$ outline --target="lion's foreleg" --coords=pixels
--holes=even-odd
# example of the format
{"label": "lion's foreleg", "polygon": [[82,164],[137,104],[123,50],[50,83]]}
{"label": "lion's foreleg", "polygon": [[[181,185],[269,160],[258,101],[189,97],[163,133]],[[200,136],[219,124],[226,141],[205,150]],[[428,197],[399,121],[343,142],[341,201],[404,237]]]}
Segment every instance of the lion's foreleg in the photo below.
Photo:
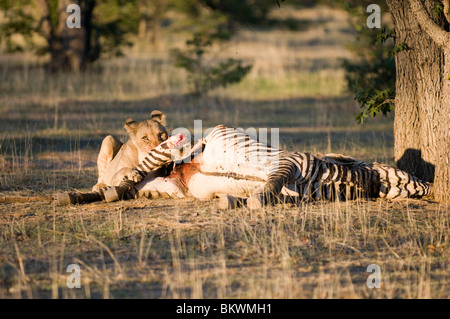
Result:
{"label": "lion's foreleg", "polygon": [[107,135],[102,142],[101,148],[97,159],[98,177],[98,182],[93,188],[94,191],[106,186],[103,179],[106,170],[109,164],[113,159],[121,148],[123,144],[120,140],[115,137],[111,135]]}

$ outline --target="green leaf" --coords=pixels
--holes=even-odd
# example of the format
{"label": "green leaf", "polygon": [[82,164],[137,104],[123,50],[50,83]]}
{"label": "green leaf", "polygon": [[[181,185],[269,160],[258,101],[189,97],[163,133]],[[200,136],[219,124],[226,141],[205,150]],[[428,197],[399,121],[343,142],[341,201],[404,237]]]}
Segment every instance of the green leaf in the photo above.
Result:
{"label": "green leaf", "polygon": [[385,43],[388,39],[396,37],[395,36],[395,32],[394,30],[386,31],[387,30],[383,27],[377,34],[376,36],[376,40],[375,44],[381,44]]}
{"label": "green leaf", "polygon": [[444,10],[443,5],[439,3],[435,3],[434,7],[432,11],[434,16],[436,17],[440,15],[443,11]]}
{"label": "green leaf", "polygon": [[400,44],[395,46],[393,50],[392,49],[392,54],[394,55],[400,52],[409,50],[411,49],[406,42],[404,42]]}

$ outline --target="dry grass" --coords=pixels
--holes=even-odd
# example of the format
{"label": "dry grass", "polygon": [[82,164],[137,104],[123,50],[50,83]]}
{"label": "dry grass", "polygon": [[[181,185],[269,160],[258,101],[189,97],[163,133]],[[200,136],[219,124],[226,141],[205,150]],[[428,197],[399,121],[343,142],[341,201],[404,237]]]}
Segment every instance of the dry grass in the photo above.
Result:
{"label": "dry grass", "polygon": [[[254,213],[245,209],[218,212],[214,203],[202,203],[192,200],[146,200],[144,201],[59,208],[52,205],[16,204],[6,206],[2,218],[0,297],[67,298],[106,298],[110,297],[181,298],[409,298],[445,298],[449,296],[448,283],[448,236],[449,218],[448,209],[435,204],[421,201],[387,202],[317,203],[304,205],[298,208],[272,207]],[[65,269],[71,263],[80,264],[82,271],[82,290],[65,288],[66,275]],[[381,268],[382,289],[367,289],[366,282],[368,274],[366,270],[369,264],[378,264]]]}
{"label": "dry grass", "polygon": [[[257,212],[244,209],[218,212],[215,201],[157,199],[111,203],[97,203],[81,206],[57,207],[52,201],[0,203],[0,298],[264,298],[449,298],[449,207],[425,201],[362,201],[339,203],[317,202],[294,207],[274,206]],[[342,47],[350,39],[344,13],[322,9],[294,13],[298,19],[314,19],[313,23],[305,31],[243,30],[227,46],[215,48],[217,56],[234,54],[254,65],[251,74],[240,84],[211,92],[207,97],[196,99],[186,94],[189,89],[184,72],[173,68],[166,49],[182,42],[162,42],[150,58],[141,52],[129,52],[128,58],[104,61],[85,74],[46,75],[37,61],[26,56],[0,56],[0,197],[50,196],[57,190],[87,189],[96,182],[96,153],[103,137],[111,133],[124,138],[123,122],[128,115],[143,120],[156,107],[167,113],[170,128],[185,127],[192,129],[194,119],[202,119],[204,128],[220,123],[243,127],[280,127],[282,148],[314,152],[338,152],[366,160],[393,163],[392,118],[379,118],[361,127],[353,119],[358,107],[343,90],[343,73],[336,58],[349,54]],[[81,266],[82,289],[68,289],[66,267],[73,262]],[[381,266],[381,289],[367,289],[367,267],[370,263]]]}

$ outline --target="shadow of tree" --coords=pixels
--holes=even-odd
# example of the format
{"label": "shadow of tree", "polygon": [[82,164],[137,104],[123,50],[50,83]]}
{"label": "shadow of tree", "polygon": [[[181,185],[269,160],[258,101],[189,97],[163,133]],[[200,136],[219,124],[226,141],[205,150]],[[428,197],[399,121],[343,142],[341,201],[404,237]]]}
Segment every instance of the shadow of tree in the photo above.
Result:
{"label": "shadow of tree", "polygon": [[126,141],[126,133],[123,129],[123,124],[127,116],[139,121],[149,118],[151,110],[158,109],[167,114],[168,130],[184,126],[192,131],[195,120],[201,119],[203,130],[220,124],[244,128],[280,128],[280,145],[296,151],[316,151],[326,152],[331,143],[333,152],[337,149],[356,149],[362,145],[371,146],[381,144],[385,147],[392,148],[393,142],[392,131],[386,131],[386,126],[357,126],[353,120],[357,107],[349,97],[308,97],[298,98],[249,100],[236,98],[229,98],[211,95],[199,98],[186,94],[163,95],[133,100],[67,100],[59,102],[58,130],[54,130],[55,112],[53,105],[24,104],[0,118],[0,125],[8,132],[5,139],[0,141],[0,149],[3,155],[16,154],[23,155],[28,149],[34,156],[46,152],[71,152],[79,150],[98,151],[102,140],[107,134],[113,134]]}
{"label": "shadow of tree", "polygon": [[435,175],[435,165],[423,160],[421,150],[413,149],[407,149],[402,156],[397,162],[397,167],[408,172],[409,173],[419,178],[424,181],[433,183]]}

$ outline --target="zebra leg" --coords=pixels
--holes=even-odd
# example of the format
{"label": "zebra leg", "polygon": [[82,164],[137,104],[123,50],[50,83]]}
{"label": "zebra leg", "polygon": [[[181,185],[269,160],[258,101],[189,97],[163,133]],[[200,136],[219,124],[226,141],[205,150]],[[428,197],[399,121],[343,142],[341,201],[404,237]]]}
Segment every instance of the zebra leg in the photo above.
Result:
{"label": "zebra leg", "polygon": [[107,168],[109,164],[113,159],[116,155],[123,144],[120,140],[110,134],[103,139],[99,154],[97,160],[98,176],[98,180],[97,184],[93,186],[93,191],[97,191],[106,186],[103,180],[103,177]]}
{"label": "zebra leg", "polygon": [[109,187],[103,192],[106,202],[112,202],[122,200],[126,198],[127,193],[131,192],[134,186],[134,181],[130,180],[126,180],[121,182],[119,186]]}
{"label": "zebra leg", "polygon": [[61,193],[57,194],[56,199],[58,205],[63,206],[71,204],[82,204],[95,202],[104,200],[103,189],[101,189],[101,190],[88,193],[68,193],[70,192]]}
{"label": "zebra leg", "polygon": [[261,208],[265,205],[275,203],[279,198],[283,186],[287,185],[290,180],[293,180],[295,173],[299,170],[295,163],[287,158],[281,157],[273,166],[271,170],[272,172],[269,174],[268,179],[262,190],[251,196],[247,200],[247,207],[252,210]]}
{"label": "zebra leg", "polygon": [[56,198],[58,205],[62,206],[72,204],[83,204],[106,200],[106,202],[112,202],[125,199],[129,199],[135,197],[132,191],[135,183],[133,181],[127,180],[122,182],[121,182],[119,186],[109,187],[105,187],[101,188],[97,191],[95,191],[88,193],[71,193],[67,192],[63,193],[59,193]]}

